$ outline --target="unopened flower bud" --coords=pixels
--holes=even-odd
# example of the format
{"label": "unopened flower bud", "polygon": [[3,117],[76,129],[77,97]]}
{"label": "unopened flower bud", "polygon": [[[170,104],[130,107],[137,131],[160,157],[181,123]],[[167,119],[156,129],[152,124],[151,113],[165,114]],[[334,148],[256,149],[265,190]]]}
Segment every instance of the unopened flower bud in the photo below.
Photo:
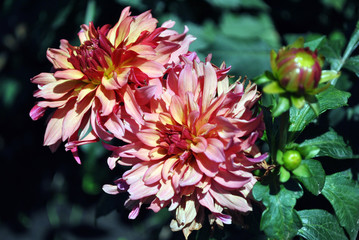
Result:
{"label": "unopened flower bud", "polygon": [[278,79],[279,85],[287,91],[293,93],[304,94],[309,92],[315,89],[318,85],[321,78],[322,67],[323,63],[323,58],[317,54],[317,51],[312,51],[308,48],[304,48],[284,47],[278,51],[278,55],[273,50],[271,56],[271,63],[274,76]]}

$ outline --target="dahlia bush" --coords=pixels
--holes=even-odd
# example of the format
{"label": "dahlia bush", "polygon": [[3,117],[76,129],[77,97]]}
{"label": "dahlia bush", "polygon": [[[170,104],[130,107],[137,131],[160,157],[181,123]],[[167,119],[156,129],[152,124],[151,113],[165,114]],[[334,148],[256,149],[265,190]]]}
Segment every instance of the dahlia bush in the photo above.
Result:
{"label": "dahlia bush", "polygon": [[[258,231],[270,239],[291,239],[297,236],[307,239],[356,239],[359,227],[359,187],[349,170],[326,175],[321,156],[336,159],[353,159],[358,158],[344,140],[332,129],[321,135],[306,139],[298,138],[306,128],[326,111],[347,105],[349,93],[335,87],[343,67],[359,44],[359,28],[355,29],[340,62],[326,61],[328,45],[324,37],[309,41],[302,38],[267,55],[272,69],[253,79],[229,75],[230,69],[224,62],[218,67],[212,61],[212,53],[202,60],[195,51],[189,51],[192,42],[196,39],[186,26],[182,34],[171,29],[175,23],[169,19],[158,28],[157,21],[148,10],[137,16],[131,16],[130,8],[126,7],[122,12],[118,21],[114,26],[106,25],[96,28],[93,22],[82,26],[78,35],[81,45],[73,46],[66,40],[61,40],[60,49],[47,49],[47,57],[53,66],[52,71],[41,73],[30,80],[39,86],[33,97],[41,98],[30,111],[31,118],[36,121],[52,108],[45,132],[44,144],[54,150],[63,142],[80,164],[78,147],[100,141],[109,154],[107,159],[108,171],[115,171],[119,177],[112,182],[103,182],[103,191],[110,195],[124,195],[129,198],[117,209],[127,213],[129,219],[137,219],[143,206],[156,213],[162,210],[171,212],[172,220],[168,222],[172,231],[182,231],[185,239],[204,236],[221,239],[214,231],[226,231],[228,225],[234,224],[244,229],[250,229],[254,224],[248,220],[254,210],[260,215]],[[332,212],[322,209],[307,209],[295,204],[304,194],[309,195],[323,195],[332,206]]]}

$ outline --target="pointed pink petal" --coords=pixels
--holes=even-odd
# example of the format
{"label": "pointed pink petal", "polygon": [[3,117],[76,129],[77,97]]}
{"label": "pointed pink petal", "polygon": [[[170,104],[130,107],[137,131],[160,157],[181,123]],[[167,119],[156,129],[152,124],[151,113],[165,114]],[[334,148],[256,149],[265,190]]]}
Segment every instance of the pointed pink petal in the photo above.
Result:
{"label": "pointed pink petal", "polygon": [[70,56],[70,55],[68,51],[63,49],[59,49],[49,48],[47,51],[47,57],[49,61],[53,64],[55,69],[72,69],[74,68],[72,64],[67,60]]}
{"label": "pointed pink petal", "polygon": [[213,215],[219,219],[225,224],[232,224],[232,219],[230,215],[227,215],[219,213],[213,213]]}
{"label": "pointed pink petal", "polygon": [[158,192],[160,185],[150,186],[145,185],[145,183],[141,180],[138,181],[130,185],[128,191],[130,195],[129,199],[132,200],[137,200],[154,195]]}
{"label": "pointed pink petal", "polygon": [[130,73],[130,69],[126,68],[127,69],[121,69],[121,71],[122,72],[118,73],[115,72],[112,77],[103,76],[101,83],[107,90],[116,90],[120,89],[126,85],[128,81],[128,78]]}
{"label": "pointed pink petal", "polygon": [[181,72],[180,72],[178,80],[178,93],[181,98],[181,99],[185,99],[187,91],[188,92],[193,93],[196,87],[197,83],[197,76],[194,76],[194,73],[192,72],[193,66],[190,64],[186,64]]}
{"label": "pointed pink petal", "polygon": [[242,187],[247,183],[251,181],[251,177],[248,177],[238,176],[234,174],[227,171],[221,170],[220,170],[218,174],[212,179],[221,185],[221,186],[227,189],[238,189]]}
{"label": "pointed pink petal", "polygon": [[54,75],[56,78],[63,79],[68,79],[77,80],[83,78],[85,75],[81,72],[75,69],[69,69],[65,70],[60,70],[55,72]]}
{"label": "pointed pink petal", "polygon": [[157,182],[161,179],[161,173],[163,165],[163,161],[161,161],[159,162],[154,164],[148,168],[143,177],[143,180],[146,185],[150,185]]}
{"label": "pointed pink petal", "polygon": [[133,220],[134,219],[138,216],[140,209],[140,204],[139,204],[134,207],[133,208],[129,214],[128,218]]}
{"label": "pointed pink petal", "polygon": [[41,97],[45,99],[50,99],[54,100],[59,99],[73,90],[79,83],[77,80],[59,80],[55,82],[52,82],[41,87],[38,91],[34,93],[34,97]]}
{"label": "pointed pink petal", "polygon": [[44,85],[51,83],[56,81],[56,78],[55,78],[53,73],[41,73],[37,75],[31,79],[31,82],[35,84]]}
{"label": "pointed pink petal", "polygon": [[249,201],[244,198],[240,196],[233,194],[233,193],[223,189],[218,185],[216,184],[212,184],[212,188],[209,191],[210,193],[213,197],[218,203],[220,205],[224,207],[226,207],[232,210],[236,210],[242,212],[247,212],[252,210],[252,206],[251,208]]}
{"label": "pointed pink petal", "polygon": [[73,156],[78,164],[81,164],[81,162],[80,158],[78,154],[78,148],[76,147],[74,147],[70,149],[73,155]]}
{"label": "pointed pink petal", "polygon": [[42,108],[60,108],[64,106],[67,102],[69,97],[64,97],[63,100],[58,99],[54,101],[41,101],[37,103],[38,106]]}
{"label": "pointed pink petal", "polygon": [[153,147],[155,147],[159,145],[158,139],[159,141],[160,139],[159,132],[155,130],[151,129],[143,129],[142,131],[136,134],[136,135],[142,142],[148,146]]}
{"label": "pointed pink petal", "polygon": [[75,133],[75,132],[80,126],[82,119],[84,116],[89,110],[92,104],[93,100],[94,99],[90,96],[89,96],[82,101],[75,104],[74,108],[70,109],[67,113],[64,119],[62,129],[62,140],[64,141],[68,138]]}
{"label": "pointed pink petal", "polygon": [[62,133],[62,127],[64,118],[68,111],[74,107],[75,101],[73,98],[65,107],[61,109],[57,109],[51,118],[47,126],[44,139],[44,145],[47,146],[55,144],[59,140],[61,139]]}
{"label": "pointed pink petal", "polygon": [[162,77],[165,70],[165,69],[162,64],[159,63],[154,61],[145,61],[145,62],[138,66],[137,67],[144,73],[149,77],[152,78]]}
{"label": "pointed pink petal", "polygon": [[150,209],[154,212],[156,213],[160,211],[164,206],[164,201],[160,201],[158,198],[155,198],[151,203],[149,207],[147,208]]}
{"label": "pointed pink petal", "polygon": [[218,172],[219,168],[218,163],[215,163],[215,162],[208,159],[204,154],[205,153],[198,153],[200,154],[196,154],[196,161],[200,170],[206,175],[210,177],[214,177]]}
{"label": "pointed pink petal", "polygon": [[202,179],[203,175],[203,174],[199,168],[196,163],[193,164],[188,166],[179,184],[182,187],[187,186],[191,186],[196,184]]}
{"label": "pointed pink petal", "polygon": [[30,114],[29,114],[32,119],[33,120],[37,120],[43,116],[46,110],[46,108],[40,107],[37,105],[36,105],[31,109]]}
{"label": "pointed pink petal", "polygon": [[219,136],[224,139],[233,137],[237,133],[241,130],[239,129],[226,118],[221,116],[217,116],[214,120],[215,123],[217,123],[217,127],[216,129]]}
{"label": "pointed pink petal", "polygon": [[167,150],[163,149],[165,148],[160,147],[156,147],[152,149],[149,153],[149,158],[152,160],[156,160],[163,159],[166,155],[167,157]]}
{"label": "pointed pink petal", "polygon": [[131,25],[131,30],[128,36],[127,43],[128,44],[130,44],[136,41],[142,32],[145,31],[151,32],[156,28],[157,24],[157,19],[151,17],[150,11],[146,11],[135,18]]}
{"label": "pointed pink petal", "polygon": [[108,116],[113,110],[116,103],[116,96],[114,91],[112,90],[108,90],[102,85],[101,84],[99,88],[98,86],[96,93],[96,97],[100,100],[102,106],[101,111],[102,111],[101,116]]}
{"label": "pointed pink petal", "polygon": [[90,117],[91,125],[93,129],[93,130],[99,138],[105,141],[109,141],[112,140],[113,136],[113,134],[107,131],[108,130],[104,128],[99,112],[99,110],[101,107],[99,102],[98,99],[93,99],[91,112]]}
{"label": "pointed pink petal", "polygon": [[148,165],[145,165],[141,163],[137,163],[139,164],[134,165],[131,169],[127,171],[123,174],[123,178],[126,182],[127,184],[131,185],[136,182],[138,181],[142,181],[142,179],[144,175],[148,168]]}
{"label": "pointed pink petal", "polygon": [[[132,21],[132,18],[128,17],[132,13],[128,10],[130,10],[130,7],[127,7],[122,10],[119,20],[112,29],[110,29],[107,35],[107,37],[112,44],[113,44],[116,48],[118,44],[115,44],[117,37],[117,42],[122,42],[125,37],[128,34],[130,25],[130,21]],[[126,19],[125,23],[122,22]],[[121,28],[120,26],[121,24]],[[121,29],[121,33],[120,31]]]}
{"label": "pointed pink petal", "polygon": [[214,112],[218,111],[218,110],[222,105],[226,97],[226,95],[222,95],[214,101],[199,118],[196,123],[196,129],[198,129],[206,123],[208,123],[209,122],[212,115],[213,114],[214,116]]}
{"label": "pointed pink petal", "polygon": [[180,48],[176,50],[176,51],[171,54],[171,60],[170,58],[169,63],[173,62],[174,63],[178,63],[179,61],[179,56],[180,56],[187,53],[189,49],[189,45],[195,40],[197,39],[191,35],[186,35],[184,39],[180,44]]}
{"label": "pointed pink petal", "polygon": [[205,151],[207,147],[208,144],[207,143],[206,139],[202,137],[197,137],[193,138],[191,146],[191,150],[196,153],[201,153]]}
{"label": "pointed pink petal", "polygon": [[127,113],[133,117],[138,123],[143,125],[144,124],[143,117],[142,118],[143,114],[142,111],[137,103],[133,93],[129,86],[127,86],[126,90],[123,95],[123,99],[125,107]]}
{"label": "pointed pink petal", "polygon": [[153,48],[152,46],[139,44],[138,45],[134,45],[127,49],[127,50],[136,52],[137,53],[141,55],[155,55],[156,53],[156,52]]}
{"label": "pointed pink petal", "polygon": [[104,186],[103,184],[102,190],[108,194],[115,195],[119,193],[118,189],[116,185],[105,184]]}
{"label": "pointed pink petal", "polygon": [[216,128],[216,125],[215,124],[205,123],[205,124],[201,126],[199,130],[197,131],[197,135],[200,135],[205,136],[212,130]]}
{"label": "pointed pink petal", "polygon": [[174,120],[180,124],[183,124],[185,121],[185,116],[183,104],[181,100],[178,96],[174,95],[175,96],[172,96],[170,107],[170,112]]}
{"label": "pointed pink petal", "polygon": [[166,182],[168,179],[169,174],[172,172],[172,171],[178,162],[178,158],[176,157],[172,157],[167,159],[166,159],[163,166],[162,171],[162,177]]}
{"label": "pointed pink petal", "polygon": [[208,209],[218,218],[226,224],[231,224],[231,216],[220,213],[216,208],[214,204],[214,200],[212,196],[207,192],[208,193],[196,195],[198,196],[198,200],[200,204]]}
{"label": "pointed pink petal", "polygon": [[78,95],[77,100],[78,102],[82,101],[85,97],[92,93],[93,93],[96,88],[97,87],[93,84],[92,83],[88,84],[84,86],[83,86]]}
{"label": "pointed pink petal", "polygon": [[208,138],[207,141],[208,144],[206,149],[204,153],[208,158],[209,159],[215,162],[220,163],[225,161],[224,147],[223,143],[219,140],[214,138]]}
{"label": "pointed pink petal", "polygon": [[156,195],[157,198],[162,201],[166,201],[169,200],[174,196],[175,192],[173,188],[172,184],[170,180],[166,181],[165,182],[165,183],[161,185],[161,186],[157,194]]}
{"label": "pointed pink petal", "polygon": [[136,89],[135,96],[138,103],[138,104],[143,105],[147,104],[150,100],[156,93],[158,89],[158,86],[153,85],[151,86],[147,86]]}
{"label": "pointed pink petal", "polygon": [[123,123],[121,119],[116,114],[112,113],[104,125],[116,138],[120,139],[123,137],[125,130],[124,124]]}
{"label": "pointed pink petal", "polygon": [[211,63],[207,62],[205,65],[204,70],[204,84],[203,88],[202,107],[202,112],[206,111],[212,100],[213,100],[216,93],[217,81],[217,79],[215,71]]}

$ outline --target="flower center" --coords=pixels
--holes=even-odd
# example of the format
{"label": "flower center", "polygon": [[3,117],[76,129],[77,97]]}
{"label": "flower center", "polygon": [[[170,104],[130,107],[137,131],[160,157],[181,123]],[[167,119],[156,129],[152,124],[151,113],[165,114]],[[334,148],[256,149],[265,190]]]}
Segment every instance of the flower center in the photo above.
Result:
{"label": "flower center", "polygon": [[[167,148],[167,154],[170,155],[175,155],[183,153],[188,150],[189,150],[192,139],[193,138],[189,130],[184,126],[167,125],[166,128],[160,134],[162,141],[160,144],[162,147]],[[188,158],[189,156],[185,157]]]}
{"label": "flower center", "polygon": [[91,83],[95,85],[99,85],[104,75],[112,74],[114,67],[111,62],[111,58],[109,53],[104,49],[100,47],[99,39],[94,38],[90,40],[86,41],[80,46],[74,48],[70,58],[69,57],[68,61],[73,64],[74,68],[80,71],[86,75],[87,79],[82,80],[87,83]]}

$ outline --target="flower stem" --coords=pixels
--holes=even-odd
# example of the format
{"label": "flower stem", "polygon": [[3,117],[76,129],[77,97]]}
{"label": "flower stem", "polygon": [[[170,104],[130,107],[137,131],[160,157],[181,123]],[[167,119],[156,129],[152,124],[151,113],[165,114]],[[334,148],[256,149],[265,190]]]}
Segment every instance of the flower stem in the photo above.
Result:
{"label": "flower stem", "polygon": [[285,112],[281,114],[280,118],[279,135],[279,142],[278,149],[283,150],[284,150],[285,146],[287,142],[288,136],[289,118],[289,111],[285,111]]}

